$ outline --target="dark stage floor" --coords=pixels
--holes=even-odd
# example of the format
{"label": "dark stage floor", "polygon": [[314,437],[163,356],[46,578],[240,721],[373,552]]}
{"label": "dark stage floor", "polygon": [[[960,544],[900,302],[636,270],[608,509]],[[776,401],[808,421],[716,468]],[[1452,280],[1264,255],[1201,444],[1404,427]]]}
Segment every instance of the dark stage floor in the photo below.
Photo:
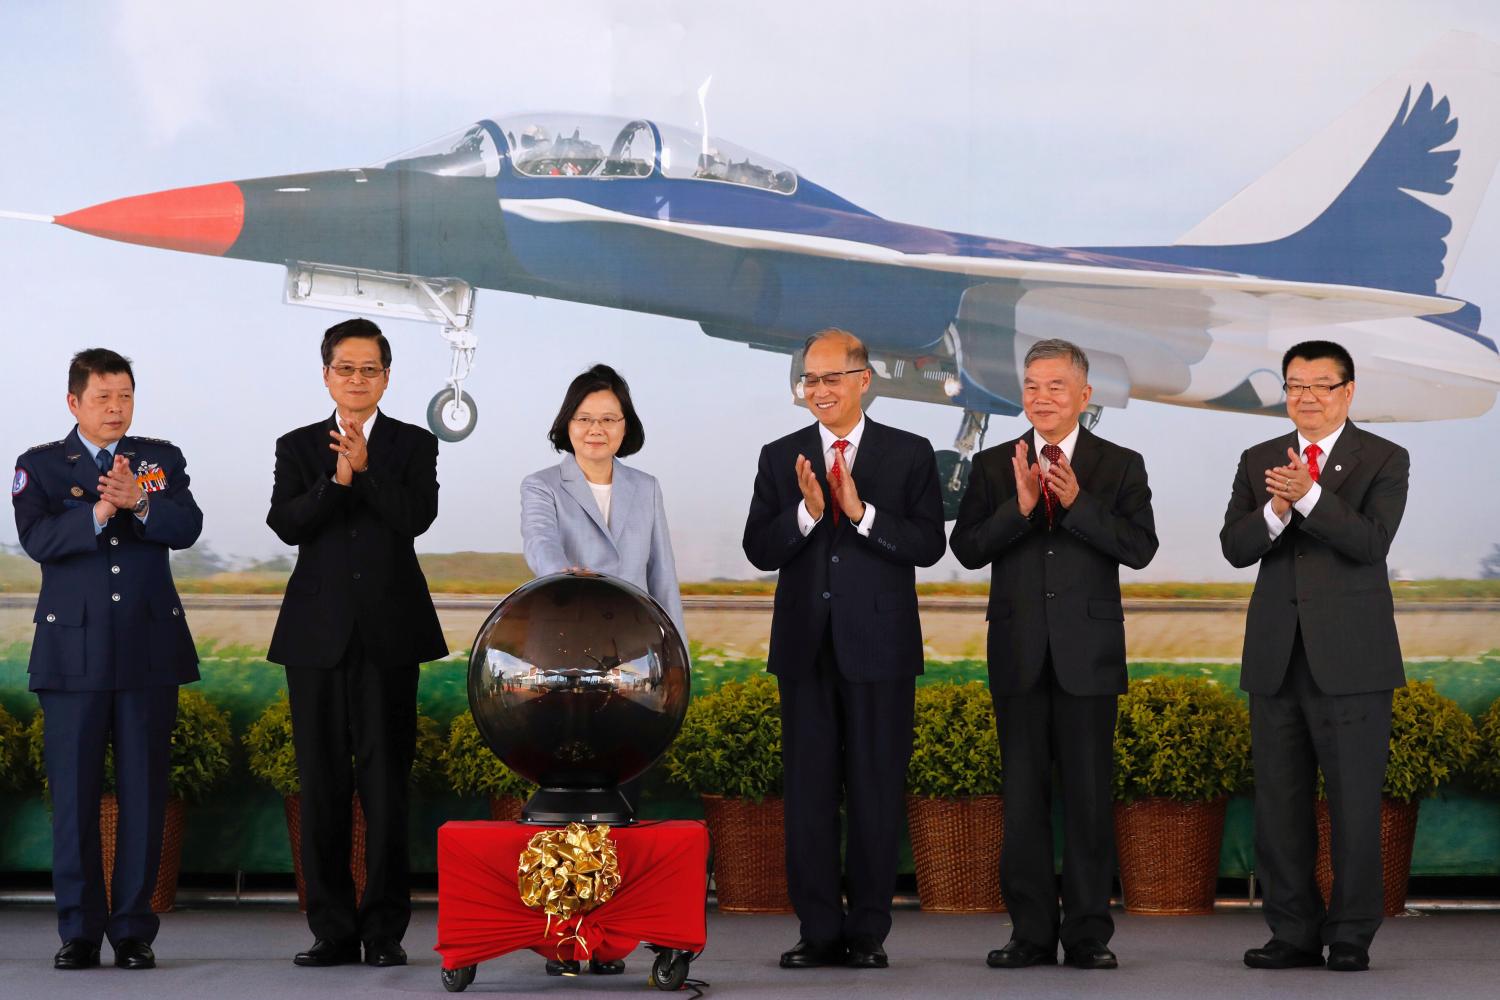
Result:
{"label": "dark stage floor", "polygon": [[[1373,969],[1361,975],[1313,970],[1273,973],[1248,970],[1240,962],[1241,952],[1268,937],[1259,912],[1233,911],[1198,918],[1153,918],[1118,915],[1114,946],[1123,965],[1115,972],[1083,972],[1060,967],[1001,972],[984,967],[984,953],[1009,938],[1009,922],[1004,916],[947,916],[899,910],[887,947],[893,965],[886,971],[819,970],[789,973],[776,967],[777,954],[796,940],[796,923],[792,917],[710,915],[708,948],[691,973],[712,983],[711,996],[798,998],[894,997],[1011,995],[1035,998],[1094,996],[1115,998],[1300,997],[1479,997],[1496,995],[1500,982],[1500,913],[1458,913],[1400,917],[1384,924],[1372,950]],[[359,996],[361,1000],[414,995],[443,995],[434,940],[436,912],[418,909],[405,942],[413,964],[403,969],[378,970],[360,966],[322,970],[294,968],[290,956],[310,942],[303,917],[291,909],[258,907],[187,909],[165,915],[156,949],[161,968],[151,973],[112,969],[107,945],[99,971],[55,973],[49,963],[58,943],[50,907],[11,905],[0,908],[0,996],[7,1000],[128,998],[234,1000]],[[633,954],[624,977],[563,979],[545,977],[541,958],[527,951],[481,965],[468,995],[506,994],[557,997],[656,995],[646,984],[650,952]]]}

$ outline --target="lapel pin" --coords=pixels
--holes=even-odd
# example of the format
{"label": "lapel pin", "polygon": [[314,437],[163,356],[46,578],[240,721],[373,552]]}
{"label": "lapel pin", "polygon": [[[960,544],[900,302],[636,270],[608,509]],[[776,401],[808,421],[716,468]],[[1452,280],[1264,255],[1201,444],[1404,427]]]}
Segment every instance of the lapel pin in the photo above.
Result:
{"label": "lapel pin", "polygon": [[1342,470],[1342,466],[1341,465],[1336,465],[1333,470],[1337,472]]}
{"label": "lapel pin", "polygon": [[84,495],[84,491],[81,487],[73,486],[71,490],[71,494],[75,497],[81,497]]}

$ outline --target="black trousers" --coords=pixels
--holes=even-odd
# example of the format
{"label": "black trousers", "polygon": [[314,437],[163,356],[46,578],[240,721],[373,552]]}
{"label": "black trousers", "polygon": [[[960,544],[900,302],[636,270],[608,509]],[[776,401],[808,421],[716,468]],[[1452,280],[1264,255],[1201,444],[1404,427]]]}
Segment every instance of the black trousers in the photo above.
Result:
{"label": "black trousers", "polygon": [[[169,793],[170,747],[179,694],[176,685],[127,690],[37,692],[44,715],[44,757],[52,804],[53,848],[53,886],[61,941],[79,938],[98,944],[106,935],[113,944],[127,938],[154,941],[160,922],[150,905],[161,856],[165,809]],[[114,872],[107,906],[101,856],[100,803],[105,773],[105,753],[108,746],[114,747],[118,807]]]}
{"label": "black trousers", "polygon": [[[1060,688],[1049,656],[1036,686],[1028,692],[994,697],[1004,776],[1004,843],[1000,874],[1002,890],[1013,923],[1013,937],[1041,946],[1070,948],[1087,939],[1109,942],[1115,928],[1108,907],[1115,865],[1111,788],[1117,695],[1077,696]],[[1052,822],[1053,763],[1060,771],[1063,814],[1063,859],[1060,907]]]}
{"label": "black trousers", "polygon": [[[1282,688],[1274,695],[1251,695],[1252,752],[1255,769],[1255,871],[1263,886],[1265,916],[1273,936],[1306,951],[1320,951],[1326,944],[1347,943],[1367,949],[1383,917],[1383,875],[1380,841],[1381,797],[1391,729],[1392,691],[1336,695],[1323,694],[1312,677],[1299,630]],[[1333,880],[1331,901],[1326,910],[1314,879],[1317,839],[1314,807],[1318,769],[1324,774],[1331,821]]]}
{"label": "black trousers", "polygon": [[[394,667],[369,662],[356,636],[339,664],[332,669],[288,667],[286,671],[301,795],[301,856],[307,892],[307,919],[314,937],[339,942],[403,937],[410,918],[409,779],[415,751],[417,664]],[[356,901],[350,866],[352,797],[357,790],[367,825],[365,857],[367,881],[363,898]]]}
{"label": "black trousers", "polygon": [[[839,674],[830,636],[825,637],[812,675],[778,679],[782,718],[786,860],[789,894],[806,940],[822,943],[863,937],[883,942],[891,926],[890,908],[897,875],[899,844],[905,816],[904,789],[912,745],[915,677],[855,683]],[[840,836],[840,799],[847,805],[847,838]],[[841,889],[841,869],[847,870],[847,914]],[[845,839],[845,865],[840,864],[840,841]]]}

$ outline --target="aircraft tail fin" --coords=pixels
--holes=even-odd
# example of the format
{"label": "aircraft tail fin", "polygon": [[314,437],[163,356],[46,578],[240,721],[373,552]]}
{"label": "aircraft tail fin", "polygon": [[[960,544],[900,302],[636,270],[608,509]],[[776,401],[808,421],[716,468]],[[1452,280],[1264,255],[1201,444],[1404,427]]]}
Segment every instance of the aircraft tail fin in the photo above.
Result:
{"label": "aircraft tail fin", "polygon": [[1432,295],[1444,290],[1500,157],[1500,45],[1476,35],[1454,32],[1443,36],[1410,66],[1386,81],[1344,116],[1189,231],[1172,247],[1151,255],[1181,263],[1280,278],[1368,286]]}

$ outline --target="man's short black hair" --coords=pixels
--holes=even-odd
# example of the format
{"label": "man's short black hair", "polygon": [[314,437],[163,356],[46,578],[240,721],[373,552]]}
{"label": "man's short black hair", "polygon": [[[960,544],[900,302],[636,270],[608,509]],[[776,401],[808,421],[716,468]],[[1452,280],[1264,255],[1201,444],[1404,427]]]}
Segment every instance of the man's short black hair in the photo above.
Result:
{"label": "man's short black hair", "polygon": [[607,390],[613,393],[619,401],[625,422],[625,433],[617,457],[626,457],[640,451],[644,444],[644,429],[633,405],[627,381],[611,367],[603,364],[596,364],[578,376],[570,383],[559,411],[548,433],[548,439],[556,451],[574,452],[569,435],[569,424],[585,398],[595,392]]}
{"label": "man's short black hair", "polygon": [[117,352],[104,348],[93,348],[78,351],[71,360],[68,377],[68,391],[70,395],[81,398],[86,388],[91,375],[106,375],[123,373],[130,376],[132,388],[135,384],[130,360]]}
{"label": "man's short black hair", "polygon": [[331,365],[334,351],[337,345],[346,339],[355,338],[365,338],[375,340],[379,348],[382,368],[390,368],[392,360],[391,348],[388,341],[378,326],[366,318],[358,317],[344,321],[329,328],[323,336],[321,347],[322,362],[325,367]]}
{"label": "man's short black hair", "polygon": [[1302,342],[1290,348],[1284,355],[1282,361],[1283,381],[1290,363],[1294,359],[1299,358],[1309,361],[1324,359],[1331,359],[1340,367],[1340,379],[1349,383],[1355,380],[1355,369],[1352,357],[1344,347],[1332,341],[1315,340]]}

